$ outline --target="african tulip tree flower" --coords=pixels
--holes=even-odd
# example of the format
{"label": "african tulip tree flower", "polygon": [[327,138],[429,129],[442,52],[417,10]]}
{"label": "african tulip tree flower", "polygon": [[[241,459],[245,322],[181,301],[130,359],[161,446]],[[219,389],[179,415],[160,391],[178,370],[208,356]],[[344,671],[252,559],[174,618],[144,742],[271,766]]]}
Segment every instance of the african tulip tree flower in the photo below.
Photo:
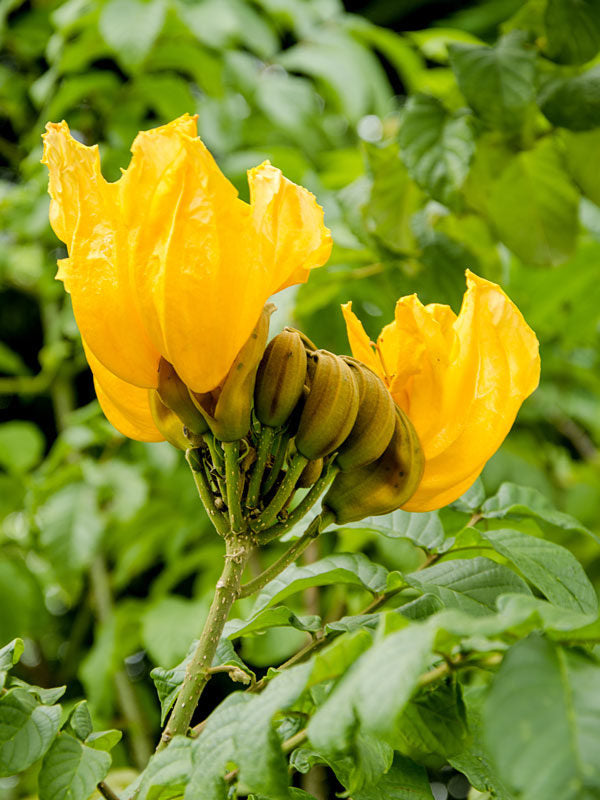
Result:
{"label": "african tulip tree flower", "polygon": [[374,346],[348,303],[342,307],[353,354],[383,379],[396,403],[408,415],[417,433],[425,455],[424,474],[417,491],[403,507],[407,511],[425,511],[439,508],[455,500],[473,484],[487,461],[497,450],[508,433],[522,403],[538,386],[540,367],[537,339],[520,312],[500,287],[467,271],[467,288],[458,317],[449,306],[437,304],[422,305],[416,295],[405,296],[396,303],[395,320],[385,327]]}
{"label": "african tulip tree flower", "polygon": [[323,223],[323,211],[309,191],[290,182],[268,161],[249,171],[250,204],[241,200],[197,135],[195,117],[185,115],[164,126],[138,134],[133,144],[131,163],[116,182],[107,182],[101,174],[98,146],[87,147],[72,138],[66,123],[47,123],[43,161],[49,168],[50,220],[55,233],[67,246],[68,258],[59,261],[58,277],[71,295],[74,312],[94,379],[99,402],[108,418],[125,436],[153,442],[163,438],[154,424],[148,404],[148,390],[157,387],[159,360],[164,357],[193,392],[206,393],[219,386],[257,323],[268,297],[281,289],[307,280],[310,270],[327,262],[331,249],[331,234]]}

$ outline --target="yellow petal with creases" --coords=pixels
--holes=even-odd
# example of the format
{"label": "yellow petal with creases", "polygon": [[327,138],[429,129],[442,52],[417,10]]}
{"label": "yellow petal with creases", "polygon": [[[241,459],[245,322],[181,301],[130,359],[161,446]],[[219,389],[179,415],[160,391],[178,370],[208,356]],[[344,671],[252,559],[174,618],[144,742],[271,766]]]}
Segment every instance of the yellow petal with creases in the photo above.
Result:
{"label": "yellow petal with creases", "polygon": [[49,168],[50,221],[58,237],[66,244],[69,257],[60,261],[58,275],[71,295],[75,317],[80,331],[85,337],[89,348],[110,371],[130,383],[143,387],[153,386],[160,354],[153,346],[137,311],[123,253],[126,233],[122,226],[118,205],[118,184],[108,183],[101,174],[98,147],[85,147],[71,136],[66,122],[46,125],[43,161]]}
{"label": "yellow petal with creases", "polygon": [[330,230],[324,226],[323,211],[312,193],[285,178],[280,170],[274,167],[268,161],[248,171],[253,224],[258,237],[257,245],[259,262],[267,271],[272,293],[295,284],[306,282],[312,269],[323,265],[331,255],[332,241]]}
{"label": "yellow petal with creases", "polygon": [[[425,470],[419,488],[404,508],[413,511],[425,511],[438,508],[456,499],[469,488],[507,435],[522,403],[535,389],[539,381],[540,365],[537,339],[514,304],[498,286],[467,271],[467,289],[458,318],[448,306],[433,304],[424,307],[415,295],[402,298],[397,303],[394,322],[384,328],[377,344],[377,351],[387,384],[395,401],[409,416],[419,437],[425,456]],[[356,337],[355,325],[348,325],[348,333],[355,356],[360,359],[365,346],[354,349]]]}
{"label": "yellow petal with creases", "polygon": [[364,329],[363,325],[352,310],[352,303],[349,302],[341,306],[347,329],[347,333],[352,353],[354,357],[366,365],[380,377],[387,384],[387,376],[382,366],[381,362],[373,348],[370,340]]}
{"label": "yellow petal with creases", "polygon": [[111,424],[121,433],[129,438],[141,441],[153,442],[165,440],[155,425],[150,410],[148,399],[148,390],[129,384],[108,371],[94,355],[87,346],[85,340],[82,340],[87,359],[94,377],[94,384],[99,403],[105,415]]}

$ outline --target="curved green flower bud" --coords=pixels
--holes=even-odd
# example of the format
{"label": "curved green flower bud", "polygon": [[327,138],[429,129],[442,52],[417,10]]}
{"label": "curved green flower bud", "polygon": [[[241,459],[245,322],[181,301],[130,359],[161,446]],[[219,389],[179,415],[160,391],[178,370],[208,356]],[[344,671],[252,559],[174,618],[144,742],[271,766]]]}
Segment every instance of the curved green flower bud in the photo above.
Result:
{"label": "curved green flower bud", "polygon": [[173,446],[184,451],[191,447],[196,446],[184,433],[184,426],[181,419],[169,408],[163,403],[157,390],[149,389],[148,396],[150,409],[153,420],[157,428],[166,440]]}
{"label": "curved green flower bud", "polygon": [[201,434],[206,432],[209,428],[203,416],[193,403],[186,385],[182,381],[171,364],[162,357],[159,362],[158,375],[158,385],[157,392],[163,404],[177,415],[185,427],[193,434]]}
{"label": "curved green flower bud", "polygon": [[396,422],[395,405],[389,392],[380,378],[361,362],[349,357],[344,357],[344,360],[352,370],[359,389],[359,407],[355,423],[349,435],[340,447],[335,461],[342,471],[357,469],[371,463],[381,456],[392,438]]}
{"label": "curved green flower bud", "polygon": [[361,520],[365,517],[389,513],[399,508],[407,502],[417,489],[423,475],[424,457],[418,438],[410,420],[400,409],[396,407],[396,419],[394,432],[391,441],[383,453],[378,459],[367,466],[347,472],[339,472],[323,501],[323,509],[331,511],[335,516],[335,522],[340,525]]}
{"label": "curved green flower bud", "polygon": [[322,473],[324,463],[322,457],[308,462],[304,468],[296,484],[300,488],[309,488],[319,479]]}
{"label": "curved green flower bud", "polygon": [[325,350],[319,350],[308,355],[308,378],[309,390],[301,414],[295,441],[298,452],[313,461],[335,451],[344,441],[352,429],[358,412],[359,392],[352,370],[341,358]]}
{"label": "curved green flower bud", "polygon": [[257,371],[254,408],[256,416],[261,423],[270,427],[280,427],[287,421],[302,395],[307,369],[307,356],[302,340],[297,331],[285,330],[272,339],[265,350]]}
{"label": "curved green flower bud", "polygon": [[208,393],[200,394],[190,391],[191,398],[195,406],[202,414],[215,437],[226,442],[239,440],[244,437],[250,428],[254,389],[258,365],[264,352],[268,334],[270,316],[276,307],[272,304],[266,304],[259,320],[252,333],[237,356],[221,387]]}

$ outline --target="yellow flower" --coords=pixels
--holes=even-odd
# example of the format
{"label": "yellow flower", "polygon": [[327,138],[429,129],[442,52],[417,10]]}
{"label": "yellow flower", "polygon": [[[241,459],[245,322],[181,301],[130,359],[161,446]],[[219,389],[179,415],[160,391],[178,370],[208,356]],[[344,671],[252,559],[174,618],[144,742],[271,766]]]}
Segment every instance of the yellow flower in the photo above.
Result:
{"label": "yellow flower", "polygon": [[385,382],[394,400],[407,414],[415,427],[425,454],[425,471],[419,487],[404,509],[410,511],[426,511],[439,508],[455,500],[471,486],[508,433],[523,401],[538,386],[540,370],[537,338],[517,308],[500,287],[467,271],[467,288],[458,317],[447,305],[433,304],[423,306],[415,294],[397,301],[394,321],[383,329],[376,344],[372,345],[360,322],[351,309],[351,303],[342,306],[353,355],[375,371]]}
{"label": "yellow flower", "polygon": [[268,297],[286,286],[306,281],[311,269],[327,262],[331,249],[331,234],[323,223],[323,212],[311,193],[287,180],[269,161],[249,171],[250,204],[243,202],[196,134],[196,118],[185,114],[167,125],[138,134],[132,146],[133,159],[118,181],[108,183],[101,174],[98,146],[86,147],[71,137],[66,123],[47,123],[42,161],[49,168],[50,220],[55,233],[67,246],[69,257],[59,261],[58,277],[69,292],[102,409],[114,426],[130,437],[151,442],[163,438],[152,422],[146,391],[157,387],[157,370],[161,356],[171,363],[186,385],[198,394],[211,391],[221,383],[256,324]]}

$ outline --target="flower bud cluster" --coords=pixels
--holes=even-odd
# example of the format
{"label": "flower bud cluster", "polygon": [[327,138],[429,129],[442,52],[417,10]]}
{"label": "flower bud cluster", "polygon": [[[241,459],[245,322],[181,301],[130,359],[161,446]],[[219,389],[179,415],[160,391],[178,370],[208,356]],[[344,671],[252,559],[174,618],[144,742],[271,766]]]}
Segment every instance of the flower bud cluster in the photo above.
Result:
{"label": "flower bud cluster", "polygon": [[322,508],[340,525],[397,509],[410,499],[423,475],[424,458],[415,430],[406,415],[396,406],[382,380],[360,361],[319,349],[297,330],[287,328],[266,344],[271,307],[267,307],[222,384],[210,393],[198,394],[188,389],[168,362],[160,361],[158,390],[152,390],[150,400],[155,423],[169,442],[180,449],[196,448],[203,456],[208,480],[223,509],[227,501],[221,443],[240,441],[241,492],[250,526],[260,530],[285,521],[296,489],[308,489],[317,496],[327,489]]}

